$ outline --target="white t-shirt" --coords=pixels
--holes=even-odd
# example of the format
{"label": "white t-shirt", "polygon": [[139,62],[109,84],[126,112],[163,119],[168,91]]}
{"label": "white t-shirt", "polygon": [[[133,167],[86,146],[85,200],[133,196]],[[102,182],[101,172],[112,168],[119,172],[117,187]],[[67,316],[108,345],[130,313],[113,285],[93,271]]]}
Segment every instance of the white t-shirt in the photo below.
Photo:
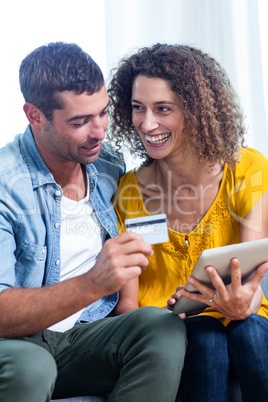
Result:
{"label": "white t-shirt", "polygon": [[[77,202],[63,196],[61,200],[61,243],[60,247],[61,251],[61,264],[60,281],[62,281],[85,273],[93,267],[96,261],[98,255],[102,248],[105,237],[105,232],[99,222],[88,194],[85,198]],[[51,330],[63,332],[73,326],[83,311],[83,309],[48,328]]]}

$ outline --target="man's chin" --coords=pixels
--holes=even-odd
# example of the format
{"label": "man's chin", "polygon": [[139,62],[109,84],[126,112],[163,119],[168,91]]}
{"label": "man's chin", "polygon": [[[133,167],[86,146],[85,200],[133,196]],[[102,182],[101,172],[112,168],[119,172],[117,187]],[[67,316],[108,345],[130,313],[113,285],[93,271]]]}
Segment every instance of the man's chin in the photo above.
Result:
{"label": "man's chin", "polygon": [[99,157],[100,151],[98,151],[93,153],[87,157],[83,158],[83,162],[81,163],[85,164],[89,164],[93,163],[97,161]]}

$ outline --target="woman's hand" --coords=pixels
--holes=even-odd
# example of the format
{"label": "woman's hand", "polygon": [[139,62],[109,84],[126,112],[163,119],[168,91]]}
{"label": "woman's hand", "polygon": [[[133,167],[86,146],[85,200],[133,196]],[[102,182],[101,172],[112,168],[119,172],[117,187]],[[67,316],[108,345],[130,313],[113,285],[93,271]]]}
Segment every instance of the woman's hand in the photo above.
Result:
{"label": "woman's hand", "polygon": [[233,320],[241,320],[246,319],[249,315],[257,313],[262,301],[262,292],[260,289],[260,282],[268,268],[268,263],[265,263],[259,266],[252,278],[242,285],[241,280],[241,275],[240,262],[237,258],[233,258],[230,263],[231,265],[231,283],[226,286],[214,267],[209,266],[205,269],[210,278],[215,289],[215,292],[210,288],[204,285],[191,276],[189,279],[189,283],[197,289],[201,294],[195,294],[188,292],[184,289],[179,290],[179,295],[182,295],[190,299],[204,303],[214,308],[221,313],[228,319]]}
{"label": "woman's hand", "polygon": [[[172,295],[170,299],[167,302],[167,306],[166,308],[173,311],[173,309],[177,301],[182,295],[180,291],[186,288],[184,287],[186,286],[178,286],[176,289],[176,293]],[[200,309],[184,313],[181,313],[177,315],[182,319],[186,318],[190,316],[199,314],[200,313],[205,309],[203,308],[201,309]]]}
{"label": "woman's hand", "polygon": [[[170,299],[168,299],[167,304],[167,309],[172,311],[177,301],[181,296],[182,295],[178,292],[186,287],[179,285],[176,289],[176,293],[172,295]],[[179,317],[183,319],[186,318],[186,314],[184,313],[180,314],[179,313]]]}

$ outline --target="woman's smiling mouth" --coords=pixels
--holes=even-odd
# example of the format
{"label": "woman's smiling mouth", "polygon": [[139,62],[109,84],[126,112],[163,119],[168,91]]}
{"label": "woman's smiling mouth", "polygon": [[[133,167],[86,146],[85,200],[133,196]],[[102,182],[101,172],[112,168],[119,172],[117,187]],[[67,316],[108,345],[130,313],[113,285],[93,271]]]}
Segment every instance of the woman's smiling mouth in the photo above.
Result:
{"label": "woman's smiling mouth", "polygon": [[167,141],[171,135],[170,133],[164,133],[166,134],[153,135],[153,136],[146,134],[145,135],[145,139],[148,143],[153,144],[161,144]]}

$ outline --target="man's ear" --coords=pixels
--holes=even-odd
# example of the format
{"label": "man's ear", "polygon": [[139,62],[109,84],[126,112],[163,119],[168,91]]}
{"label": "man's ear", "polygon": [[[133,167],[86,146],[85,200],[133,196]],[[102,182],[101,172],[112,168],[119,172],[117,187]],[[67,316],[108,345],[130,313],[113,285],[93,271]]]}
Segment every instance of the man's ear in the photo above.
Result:
{"label": "man's ear", "polygon": [[24,104],[23,109],[26,116],[31,126],[37,130],[39,130],[43,128],[46,121],[46,119],[44,115],[34,104],[28,102]]}

